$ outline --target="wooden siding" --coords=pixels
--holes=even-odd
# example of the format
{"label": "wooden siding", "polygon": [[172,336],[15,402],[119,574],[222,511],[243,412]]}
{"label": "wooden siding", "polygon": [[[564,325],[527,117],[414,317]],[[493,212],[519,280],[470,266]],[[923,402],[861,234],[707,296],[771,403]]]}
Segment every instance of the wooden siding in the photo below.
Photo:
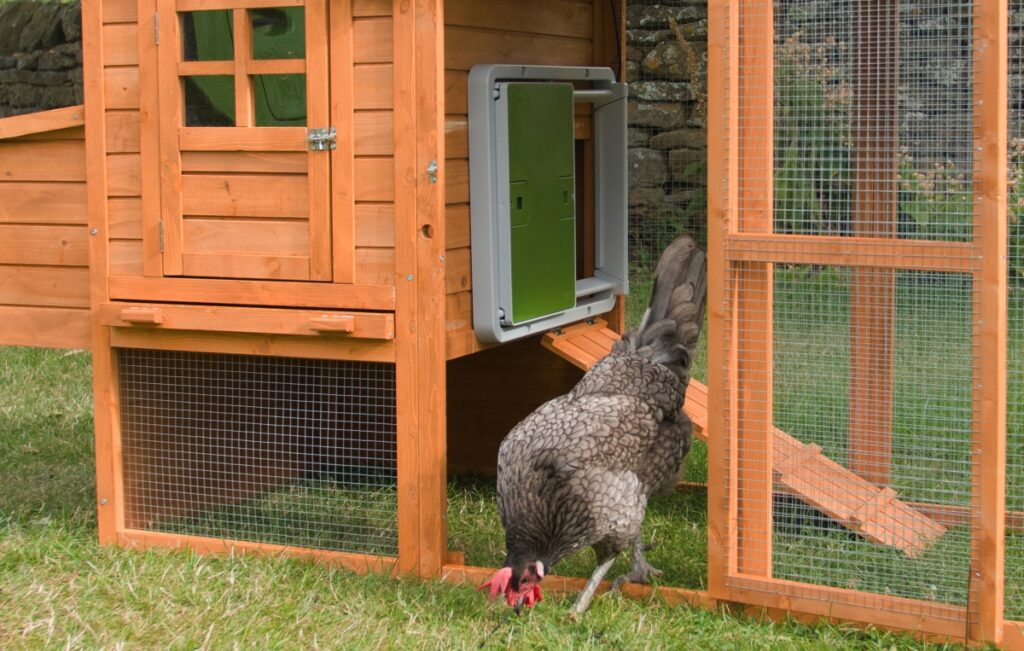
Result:
{"label": "wooden siding", "polygon": [[[0,139],[0,344],[69,348],[86,348],[89,344],[88,236],[86,220],[85,156],[84,133],[81,126],[69,129],[62,123],[52,123],[59,130],[28,133],[29,129],[47,129],[46,112],[29,116],[0,120],[0,126],[14,127],[25,122],[26,129],[7,128],[6,133],[21,133],[17,137]],[[26,123],[30,118],[39,123],[31,126]]]}

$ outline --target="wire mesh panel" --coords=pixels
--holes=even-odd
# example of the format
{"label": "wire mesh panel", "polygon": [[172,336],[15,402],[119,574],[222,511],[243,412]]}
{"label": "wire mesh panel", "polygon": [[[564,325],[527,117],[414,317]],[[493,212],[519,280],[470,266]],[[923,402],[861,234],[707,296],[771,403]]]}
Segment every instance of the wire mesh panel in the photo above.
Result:
{"label": "wire mesh panel", "polygon": [[1009,278],[1007,378],[1007,464],[1006,505],[1007,509],[1005,615],[1010,620],[1024,621],[1024,1],[1012,0],[1009,4],[1009,111],[1008,115],[1009,137]]}
{"label": "wire mesh panel", "polygon": [[330,550],[388,555],[397,555],[395,375],[392,364],[126,349],[118,350],[121,409],[122,455],[126,526],[135,529]]}

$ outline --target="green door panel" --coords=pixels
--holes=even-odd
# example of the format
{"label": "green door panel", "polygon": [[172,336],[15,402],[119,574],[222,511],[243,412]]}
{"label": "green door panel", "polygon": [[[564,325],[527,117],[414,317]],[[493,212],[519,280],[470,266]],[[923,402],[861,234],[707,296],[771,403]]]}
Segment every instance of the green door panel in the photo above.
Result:
{"label": "green door panel", "polygon": [[521,83],[507,85],[508,101],[512,323],[519,323],[575,307],[575,204],[573,87],[569,83]]}

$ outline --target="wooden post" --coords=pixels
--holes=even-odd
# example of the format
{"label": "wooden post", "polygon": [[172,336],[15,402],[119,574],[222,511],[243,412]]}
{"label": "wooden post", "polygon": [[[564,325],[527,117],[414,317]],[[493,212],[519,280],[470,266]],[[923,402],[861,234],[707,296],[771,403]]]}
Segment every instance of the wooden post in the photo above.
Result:
{"label": "wooden post", "polygon": [[[874,0],[855,3],[852,41],[854,92],[852,111],[852,138],[853,192],[851,205],[852,235],[868,237],[895,237],[898,211],[897,174],[898,119],[897,114],[899,32],[897,0]],[[890,482],[893,393],[895,272],[889,269],[855,267],[851,272],[850,301],[850,369],[848,443],[848,465],[851,470],[869,482],[884,486]]]}
{"label": "wooden post", "polygon": [[116,406],[116,387],[114,383],[114,361],[109,339],[109,329],[99,323],[99,306],[108,301],[108,241],[105,100],[104,96],[103,7],[101,1],[83,2],[82,11],[83,45],[83,74],[86,122],[87,202],[89,235],[91,333],[94,403],[94,426],[99,542],[104,545],[115,544],[118,525],[118,505],[121,497],[115,489],[115,467],[117,463],[115,427],[117,423]]}
{"label": "wooden post", "polygon": [[[394,0],[394,40],[396,271],[396,335],[399,501],[399,569],[404,572],[416,571],[423,576],[438,576],[446,555],[445,325],[444,208],[443,19],[441,0]],[[436,163],[436,177],[428,171]]]}
{"label": "wooden post", "polygon": [[[736,510],[736,573],[770,577],[772,569],[773,425],[773,264],[765,262],[732,262],[730,271],[732,338],[727,366],[734,375],[730,383],[730,457],[735,469],[733,498]],[[763,0],[752,6],[748,3],[739,17],[738,126],[738,206],[729,229],[747,233],[772,233],[774,207],[773,188],[774,141],[773,122],[774,35],[773,2]]]}
{"label": "wooden post", "polygon": [[734,216],[737,205],[738,159],[737,101],[738,59],[734,49],[738,43],[738,3],[733,1],[709,3],[708,45],[708,102],[717,109],[708,111],[708,296],[707,300],[708,330],[707,372],[708,376],[708,581],[709,593],[716,598],[727,598],[726,576],[735,569],[735,544],[728,500],[734,495],[734,488],[725,484],[734,477],[726,468],[729,452],[727,407],[726,342],[726,283],[725,239],[730,217]]}
{"label": "wooden post", "polygon": [[975,5],[974,89],[976,166],[975,183],[978,192],[975,203],[974,240],[982,255],[981,272],[974,275],[974,291],[980,293],[973,335],[978,354],[974,380],[973,454],[974,458],[973,504],[975,515],[972,536],[972,574],[968,608],[976,623],[970,631],[972,639],[997,644],[1002,641],[1004,606],[1006,414],[1007,276],[1007,142],[1008,24],[1006,3],[1001,0],[979,0]]}

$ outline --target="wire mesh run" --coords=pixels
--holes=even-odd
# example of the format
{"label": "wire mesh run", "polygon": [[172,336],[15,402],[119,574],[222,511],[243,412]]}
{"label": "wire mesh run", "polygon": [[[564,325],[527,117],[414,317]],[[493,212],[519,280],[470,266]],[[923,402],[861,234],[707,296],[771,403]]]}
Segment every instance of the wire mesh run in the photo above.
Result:
{"label": "wire mesh run", "polygon": [[[894,0],[811,2],[777,0],[774,4],[774,75],[771,89],[757,57],[741,58],[739,75],[749,87],[750,112],[758,111],[758,96],[774,90],[774,148],[747,149],[741,162],[751,180],[771,169],[774,194],[774,231],[784,233],[970,241],[973,231],[973,2],[962,0]],[[756,22],[766,3],[746,2],[741,7],[745,20]],[[741,137],[760,137],[741,123]]]}
{"label": "wire mesh run", "polygon": [[397,552],[395,370],[392,364],[126,349],[117,350],[120,387],[122,451],[126,526],[135,529],[319,549],[394,556]]}
{"label": "wire mesh run", "polygon": [[1005,564],[1005,618],[1024,622],[1024,1],[1012,0],[1009,4],[1009,111],[1008,115],[1009,137],[1009,200],[1008,221],[1009,247],[1007,373],[1007,463],[1006,504],[1007,514]]}

